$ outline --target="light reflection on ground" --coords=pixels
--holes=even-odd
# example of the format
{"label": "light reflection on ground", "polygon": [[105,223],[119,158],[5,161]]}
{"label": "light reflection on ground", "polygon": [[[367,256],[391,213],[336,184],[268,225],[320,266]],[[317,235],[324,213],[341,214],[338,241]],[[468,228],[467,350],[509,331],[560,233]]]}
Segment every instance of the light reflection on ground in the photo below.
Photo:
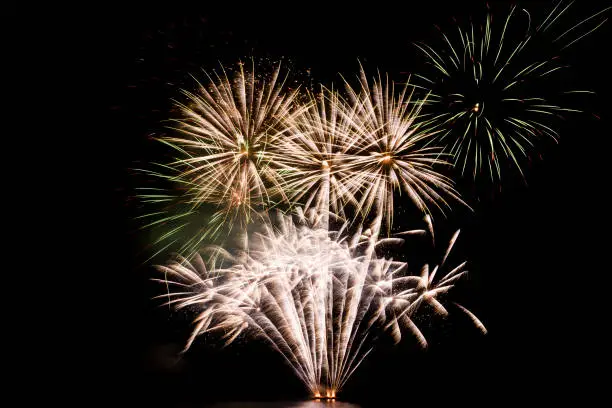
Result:
{"label": "light reflection on ground", "polygon": [[213,405],[209,408],[359,408],[361,406],[350,403],[338,401],[302,401],[300,402],[239,402],[221,403]]}

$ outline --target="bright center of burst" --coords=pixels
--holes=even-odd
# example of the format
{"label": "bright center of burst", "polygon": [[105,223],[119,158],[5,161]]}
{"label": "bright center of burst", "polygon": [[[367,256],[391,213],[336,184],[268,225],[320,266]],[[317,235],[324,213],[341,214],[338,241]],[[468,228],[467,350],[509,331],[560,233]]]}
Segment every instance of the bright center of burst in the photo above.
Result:
{"label": "bright center of burst", "polygon": [[479,103],[477,103],[473,106],[472,111],[476,113],[479,112],[479,107],[480,107]]}
{"label": "bright center of burst", "polygon": [[325,160],[323,160],[321,164],[322,166],[322,168],[327,169],[330,167],[328,162]]}
{"label": "bright center of burst", "polygon": [[387,154],[388,155],[384,155],[380,160],[381,163],[386,164],[390,164],[392,162],[392,158],[391,156]]}

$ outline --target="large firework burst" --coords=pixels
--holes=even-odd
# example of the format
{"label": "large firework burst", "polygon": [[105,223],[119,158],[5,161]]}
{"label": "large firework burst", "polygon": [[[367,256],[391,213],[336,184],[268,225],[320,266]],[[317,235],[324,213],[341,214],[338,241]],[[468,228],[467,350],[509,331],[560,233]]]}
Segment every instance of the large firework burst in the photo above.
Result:
{"label": "large firework burst", "polygon": [[[159,137],[159,141],[171,147],[175,158],[170,163],[158,165],[158,169],[146,173],[173,182],[171,193],[146,190],[141,196],[146,200],[162,204],[163,208],[146,216],[155,218],[153,224],[158,225],[174,221],[176,225],[164,232],[161,238],[168,241],[176,238],[176,232],[184,232],[190,223],[189,215],[196,213],[202,204],[211,204],[214,212],[195,234],[189,234],[181,250],[189,252],[196,249],[203,239],[213,237],[224,227],[238,226],[241,230],[252,221],[252,216],[268,206],[271,200],[268,190],[278,185],[277,172],[270,167],[267,151],[269,144],[286,131],[285,125],[290,122],[297,90],[284,90],[284,80],[279,79],[281,68],[279,64],[271,75],[256,74],[254,66],[246,70],[241,62],[233,74],[223,67],[221,73],[207,74],[208,83],[204,85],[199,82],[196,91],[183,91],[186,102],[175,102],[181,113],[181,117],[175,120],[171,135]],[[276,192],[283,193],[282,189],[276,188]]]}
{"label": "large firework burst", "polygon": [[[186,350],[198,335],[209,332],[220,332],[228,345],[242,335],[264,339],[275,350],[280,353],[313,395],[333,398],[372,349],[374,335],[387,330],[397,342],[401,340],[403,328],[411,332],[423,347],[427,341],[413,320],[414,315],[427,309],[444,316],[448,312],[439,299],[465,274],[465,262],[442,274],[449,253],[458,235],[454,235],[441,263],[432,269],[425,264],[418,275],[407,274],[407,264],[378,256],[375,249],[400,242],[398,238],[379,239],[375,230],[359,230],[353,235],[346,234],[344,229],[336,231],[313,227],[319,215],[312,212],[305,217],[302,213],[298,224],[289,216],[280,216],[274,226],[270,223],[263,224],[261,233],[249,240],[250,249],[232,254],[218,247],[212,250],[215,261],[209,268],[199,254],[189,259],[182,257],[158,269],[166,276],[160,281],[176,290],[168,292],[169,303],[181,308],[193,308],[197,313],[193,334],[187,343]],[[470,312],[460,306],[484,333],[484,325]]]}
{"label": "large firework burst", "polygon": [[494,24],[492,14],[488,12],[483,25],[457,26],[457,34],[441,32],[443,44],[439,49],[423,43],[417,44],[435,70],[434,75],[422,76],[425,88],[431,90],[428,100],[434,110],[428,110],[429,122],[439,130],[432,144],[445,147],[445,152],[453,156],[455,166],[464,174],[471,171],[473,178],[484,171],[492,181],[500,180],[507,160],[524,177],[522,165],[540,138],[558,141],[557,121],[563,113],[579,111],[565,106],[563,96],[581,91],[566,89],[560,92],[550,79],[566,66],[556,53],[597,29],[603,22],[585,32],[580,31],[607,9],[603,10],[580,22],[557,36],[549,36],[551,29],[573,2],[566,5],[560,0],[540,24],[532,24],[530,12],[513,6],[505,19]]}

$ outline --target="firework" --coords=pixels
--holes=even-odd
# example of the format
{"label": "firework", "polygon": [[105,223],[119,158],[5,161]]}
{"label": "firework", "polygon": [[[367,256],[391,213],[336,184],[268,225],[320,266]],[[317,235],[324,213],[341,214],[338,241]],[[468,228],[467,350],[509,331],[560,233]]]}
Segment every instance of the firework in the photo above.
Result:
{"label": "firework", "polygon": [[[563,106],[562,99],[564,95],[585,91],[560,90],[551,83],[551,78],[567,66],[551,50],[562,50],[597,29],[605,20],[591,30],[586,23],[596,21],[596,17],[608,9],[602,10],[548,41],[548,36],[572,3],[565,5],[561,0],[539,25],[533,24],[529,12],[513,6],[506,18],[494,24],[492,15],[488,12],[484,24],[477,26],[471,24],[466,28],[457,27],[458,35],[442,33],[443,45],[439,50],[427,44],[416,44],[436,72],[429,77],[418,76],[424,80],[424,88],[432,91],[429,97],[428,123],[440,130],[432,141],[433,145],[444,146],[445,152],[453,156],[454,165],[464,174],[471,172],[474,179],[484,171],[492,181],[500,181],[506,161],[525,178],[522,166],[541,138],[558,142],[557,120],[567,113],[580,111]],[[588,31],[581,32],[586,26]]]}
{"label": "firework", "polygon": [[[279,215],[277,221],[264,223],[261,231],[249,240],[249,251],[228,252],[220,248],[210,249],[212,262],[205,263],[199,253],[189,259],[181,257],[158,269],[166,276],[161,281],[170,288],[167,302],[179,308],[190,308],[196,311],[195,328],[186,346],[187,350],[199,334],[218,331],[228,345],[241,336],[263,339],[284,358],[314,397],[334,398],[351,375],[372,349],[374,337],[382,331],[389,332],[397,342],[401,339],[403,329],[410,331],[422,346],[427,346],[425,338],[413,320],[415,315],[428,309],[443,316],[447,312],[440,299],[465,273],[465,262],[442,274],[449,252],[457,237],[456,233],[441,264],[432,269],[426,264],[419,275],[409,275],[405,263],[377,256],[376,249],[402,242],[399,238],[379,239],[376,230],[358,228],[354,235],[347,234],[345,227],[332,231],[315,227],[319,215],[312,211],[306,214],[298,212],[297,223],[292,217]],[[487,331],[480,321],[470,312],[461,307],[482,331]]]}
{"label": "firework", "polygon": [[354,134],[349,112],[350,107],[335,90],[322,87],[320,93],[314,94],[309,91],[306,95],[308,101],[302,108],[300,113],[291,117],[293,123],[287,123],[288,133],[283,137],[276,139],[276,144],[271,149],[270,153],[282,181],[280,185],[284,195],[288,196],[293,203],[300,203],[306,208],[313,208],[321,217],[325,226],[328,222],[328,214],[345,215],[344,206],[358,206],[354,193],[357,189],[350,185],[352,178],[350,172],[354,170],[349,167],[351,141]]}
{"label": "firework", "polygon": [[439,149],[432,146],[424,146],[434,135],[431,129],[427,128],[419,116],[424,101],[412,102],[414,87],[407,83],[396,92],[395,84],[386,77],[384,81],[379,74],[370,84],[362,67],[359,78],[359,88],[355,89],[345,80],[348,96],[354,108],[344,111],[352,125],[352,135],[347,149],[351,152],[346,168],[349,190],[354,196],[360,197],[357,210],[366,216],[373,208],[377,215],[382,215],[388,232],[393,224],[394,192],[406,193],[410,199],[421,211],[429,213],[431,204],[443,212],[443,207],[450,207],[444,197],[449,197],[465,205],[453,187],[453,182],[432,167],[446,164]]}
{"label": "firework", "polygon": [[[174,221],[177,225],[165,231],[162,240],[174,239],[177,231],[183,231],[188,227],[190,215],[197,213],[202,203],[211,205],[213,214],[199,231],[187,239],[181,250],[189,252],[195,250],[203,239],[216,235],[225,226],[239,226],[241,230],[252,221],[252,216],[271,204],[269,189],[278,185],[277,172],[270,166],[267,150],[270,143],[286,131],[284,124],[289,123],[297,90],[284,90],[284,80],[280,78],[280,63],[270,76],[256,75],[254,65],[249,71],[241,62],[233,74],[222,68],[222,72],[207,76],[208,82],[205,86],[198,82],[197,91],[183,91],[186,102],[175,102],[181,113],[181,117],[173,121],[176,125],[171,127],[172,135],[156,138],[170,147],[175,154],[175,158],[170,163],[158,165],[158,171],[147,170],[148,174],[173,183],[169,193],[147,190],[140,196],[147,201],[164,204],[163,210],[147,215],[157,225]],[[178,210],[170,204],[179,202]],[[282,194],[282,188],[274,190]]]}

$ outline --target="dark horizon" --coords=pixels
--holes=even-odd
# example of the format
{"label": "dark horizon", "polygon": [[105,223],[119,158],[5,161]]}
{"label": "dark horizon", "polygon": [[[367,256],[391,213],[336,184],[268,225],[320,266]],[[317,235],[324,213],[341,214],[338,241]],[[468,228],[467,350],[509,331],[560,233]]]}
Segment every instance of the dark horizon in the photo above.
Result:
{"label": "dark horizon", "polygon": [[[412,42],[436,37],[435,24],[450,27],[453,15],[465,22],[486,12],[485,1],[471,1],[467,4],[448,6],[432,2],[416,5],[317,8],[304,2],[282,10],[266,6],[223,10],[202,5],[195,7],[98,4],[96,11],[58,18],[77,50],[89,47],[86,74],[92,83],[86,102],[102,112],[92,131],[90,146],[74,148],[91,151],[101,163],[104,195],[95,218],[95,246],[101,259],[91,261],[91,287],[101,298],[91,300],[92,307],[71,307],[70,320],[79,327],[95,309],[93,335],[83,339],[74,357],[88,370],[83,380],[97,388],[89,396],[115,402],[120,406],[192,407],[218,401],[307,400],[308,394],[292,372],[270,348],[260,342],[241,341],[221,350],[212,335],[201,337],[183,358],[176,357],[190,334],[190,314],[171,312],[150,297],[160,293],[151,267],[143,264],[143,245],[147,237],[136,230],[132,167],[157,153],[149,134],[163,130],[163,122],[170,114],[170,101],[182,86],[191,86],[189,75],[253,56],[276,61],[283,56],[297,79],[340,84],[339,74],[355,76],[361,60],[371,73],[378,69],[397,81],[418,70],[420,61]],[[424,403],[438,405],[450,403],[488,406],[509,403],[597,402],[592,390],[605,386],[605,378],[585,374],[607,368],[600,353],[609,342],[600,332],[609,318],[605,301],[607,233],[608,139],[612,123],[610,112],[611,77],[605,60],[610,38],[610,21],[562,55],[572,67],[569,82],[597,92],[584,107],[588,112],[568,118],[561,127],[559,144],[546,144],[528,167],[526,184],[514,178],[500,190],[487,184],[474,186],[470,178],[458,183],[459,190],[476,211],[459,210],[436,222],[445,243],[455,229],[461,229],[457,259],[468,261],[469,276],[451,298],[469,307],[485,324],[490,332],[485,337],[458,312],[446,319],[435,319],[425,331],[430,347],[422,352],[411,338],[396,346],[384,341],[355,372],[338,399],[366,406],[399,406]],[[575,4],[576,20],[606,7],[602,4]],[[540,15],[551,7],[549,2],[519,2]],[[489,2],[494,13],[505,17],[511,2]]]}

